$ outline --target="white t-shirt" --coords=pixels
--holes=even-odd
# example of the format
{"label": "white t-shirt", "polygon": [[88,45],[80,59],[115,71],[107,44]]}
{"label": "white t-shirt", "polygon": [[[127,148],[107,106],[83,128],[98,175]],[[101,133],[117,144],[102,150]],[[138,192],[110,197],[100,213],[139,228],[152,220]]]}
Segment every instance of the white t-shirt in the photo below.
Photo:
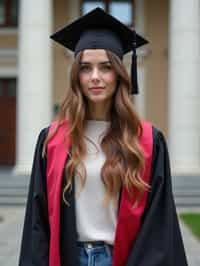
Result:
{"label": "white t-shirt", "polygon": [[98,151],[95,146],[86,139],[87,149],[87,155],[84,161],[85,166],[87,175],[86,178],[86,182],[83,188],[77,198],[77,194],[80,190],[80,180],[76,175],[75,180],[76,202],[76,217],[78,236],[78,241],[105,241],[106,243],[113,244],[114,240],[117,218],[117,210],[110,202],[109,205],[103,205],[103,200],[105,193],[105,188],[100,176],[100,172],[104,162],[105,162],[105,155],[102,151],[100,147],[100,141],[106,129],[109,125],[111,121],[87,120],[87,124],[85,130],[85,136],[93,141],[98,148]]}

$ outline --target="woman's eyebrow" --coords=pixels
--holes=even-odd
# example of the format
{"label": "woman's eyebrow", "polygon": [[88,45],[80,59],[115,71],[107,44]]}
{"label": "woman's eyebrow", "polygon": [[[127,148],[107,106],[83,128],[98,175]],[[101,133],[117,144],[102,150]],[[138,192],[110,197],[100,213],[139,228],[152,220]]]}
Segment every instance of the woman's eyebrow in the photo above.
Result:
{"label": "woman's eyebrow", "polygon": [[[109,61],[102,61],[104,62],[99,62],[99,64],[111,64],[111,62]],[[80,64],[91,64],[91,62],[83,61],[81,61]]]}
{"label": "woman's eyebrow", "polygon": [[111,62],[109,61],[105,61],[103,62],[99,63],[101,64],[111,64]]}

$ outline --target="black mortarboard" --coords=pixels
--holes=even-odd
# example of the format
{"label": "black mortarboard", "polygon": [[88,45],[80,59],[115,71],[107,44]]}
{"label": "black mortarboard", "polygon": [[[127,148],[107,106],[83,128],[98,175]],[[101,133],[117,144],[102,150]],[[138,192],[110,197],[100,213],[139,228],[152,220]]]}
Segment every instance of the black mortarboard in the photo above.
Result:
{"label": "black mortarboard", "polygon": [[138,94],[137,71],[137,63],[136,48],[137,48],[149,42],[144,38],[112,16],[106,13],[103,9],[99,8],[95,8],[95,9],[54,33],[54,34],[49,37],[74,52],[76,57],[77,53],[85,49],[101,49],[110,50],[122,59],[124,54],[133,51],[132,56],[131,77],[132,81],[132,94]]}

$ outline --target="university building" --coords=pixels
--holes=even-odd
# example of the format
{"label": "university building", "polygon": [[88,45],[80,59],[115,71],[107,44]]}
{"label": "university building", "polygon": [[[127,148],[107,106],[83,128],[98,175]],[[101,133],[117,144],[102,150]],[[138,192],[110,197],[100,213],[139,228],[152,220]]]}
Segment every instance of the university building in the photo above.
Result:
{"label": "university building", "polygon": [[[166,136],[169,148],[172,170],[175,175],[200,175],[200,84],[199,80],[200,72],[200,4],[199,0],[115,0],[84,0],[2,0],[0,4],[0,119],[1,123],[0,130],[0,168],[6,166],[12,167],[15,174],[30,173],[37,136],[42,128],[48,126],[55,114],[68,86],[70,68],[73,58],[73,54],[51,40],[49,36],[54,32],[95,7],[99,6],[129,26],[135,27],[137,32],[147,38],[151,43],[137,50],[138,58],[138,75],[140,94],[135,97],[135,105],[141,117],[146,120],[150,120],[155,126],[161,129]],[[130,73],[130,64],[131,54],[124,56],[124,62]]]}

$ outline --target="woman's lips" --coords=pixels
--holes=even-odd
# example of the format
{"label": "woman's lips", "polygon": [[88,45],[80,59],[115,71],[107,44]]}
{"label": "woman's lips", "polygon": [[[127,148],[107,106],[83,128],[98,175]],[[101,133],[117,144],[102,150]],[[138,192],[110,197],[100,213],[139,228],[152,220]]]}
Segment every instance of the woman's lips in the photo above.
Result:
{"label": "woman's lips", "polygon": [[94,93],[97,94],[101,92],[101,91],[105,89],[102,87],[92,87],[88,89],[90,90]]}

